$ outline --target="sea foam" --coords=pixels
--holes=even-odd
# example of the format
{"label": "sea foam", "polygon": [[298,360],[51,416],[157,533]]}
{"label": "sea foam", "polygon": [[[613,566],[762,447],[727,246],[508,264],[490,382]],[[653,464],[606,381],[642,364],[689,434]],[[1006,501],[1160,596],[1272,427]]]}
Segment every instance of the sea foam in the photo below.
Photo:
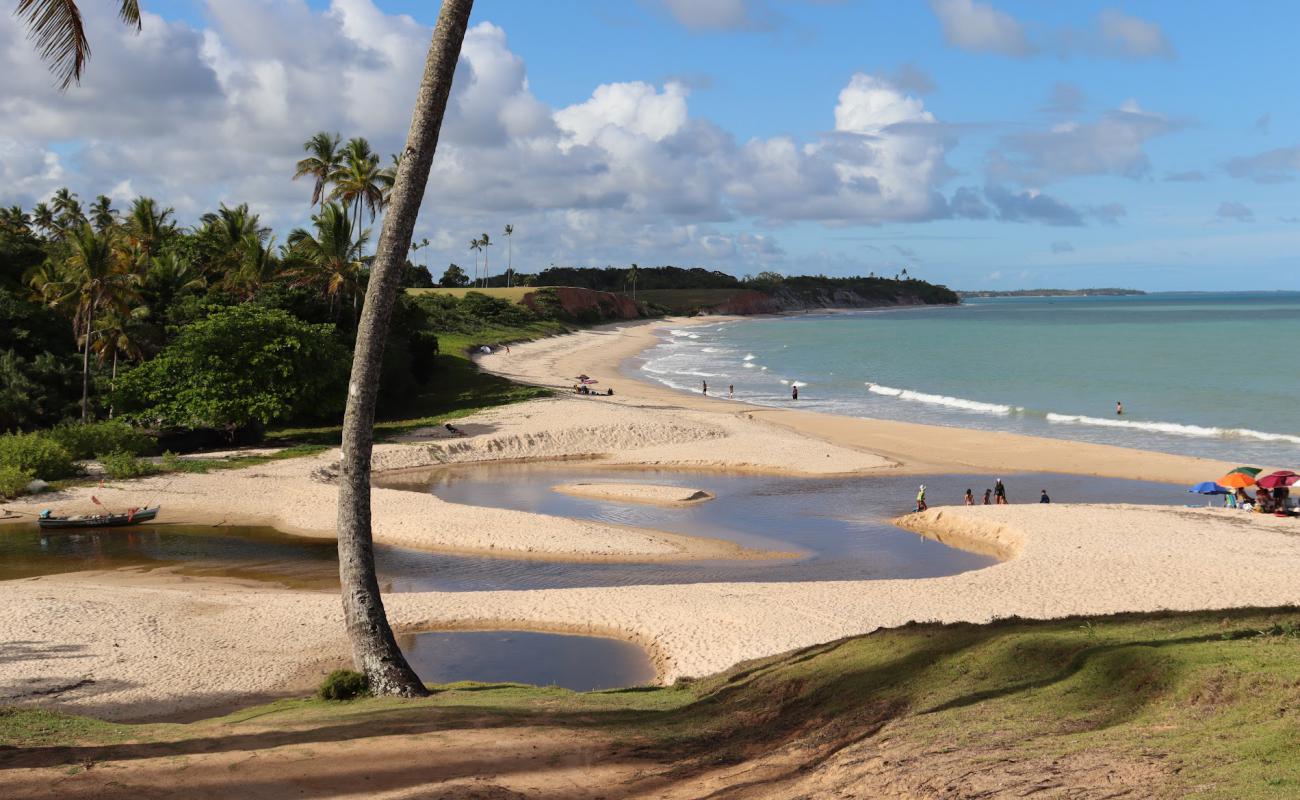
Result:
{"label": "sea foam", "polygon": [[1203,426],[1166,422],[1099,418],[1081,415],[1073,415],[1054,413],[1046,413],[1047,422],[1058,424],[1071,424],[1135,430],[1202,438],[1239,438],[1300,444],[1300,436],[1286,434],[1265,432],[1242,428],[1228,428],[1209,426]]}
{"label": "sea foam", "polygon": [[867,382],[868,391],[879,395],[893,397],[904,400],[958,409],[978,413],[1002,415],[1009,415],[1014,412],[1023,411],[1022,407],[1003,404],[991,403],[955,397],[925,393]]}

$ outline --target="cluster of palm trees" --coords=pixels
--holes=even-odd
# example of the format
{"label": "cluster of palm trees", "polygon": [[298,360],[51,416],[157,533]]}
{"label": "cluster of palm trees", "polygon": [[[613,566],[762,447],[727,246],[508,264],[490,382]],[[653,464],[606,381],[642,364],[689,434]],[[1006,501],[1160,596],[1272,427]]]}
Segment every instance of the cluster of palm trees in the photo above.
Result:
{"label": "cluster of palm trees", "polygon": [[[470,251],[476,254],[474,285],[487,287],[490,279],[489,259],[487,250],[492,244],[488,233],[484,232],[479,237],[471,239],[469,245]],[[502,234],[506,237],[508,248],[508,265],[506,273],[506,287],[512,285],[514,277],[512,262],[512,239],[514,232],[513,224],[505,224]],[[479,266],[479,253],[482,253],[482,267]]]}

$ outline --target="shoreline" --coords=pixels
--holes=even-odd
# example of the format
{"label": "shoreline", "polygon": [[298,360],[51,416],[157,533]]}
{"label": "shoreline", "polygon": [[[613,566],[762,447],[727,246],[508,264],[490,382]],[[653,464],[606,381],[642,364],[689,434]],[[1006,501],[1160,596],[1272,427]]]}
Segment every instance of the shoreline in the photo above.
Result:
{"label": "shoreline", "polygon": [[[1206,458],[1014,433],[839,415],[805,409],[767,407],[670,388],[643,376],[632,365],[661,340],[662,329],[745,321],[750,317],[716,316],[635,321],[589,329],[593,336],[559,347],[545,343],[585,336],[588,331],[513,346],[511,355],[498,353],[474,358],[483,367],[513,380],[562,390],[564,382],[553,377],[572,374],[617,375],[625,383],[614,397],[598,399],[633,404],[663,404],[687,409],[729,413],[806,437],[867,452],[891,462],[897,474],[932,472],[994,473],[1045,472],[1128,479],[1137,478],[1187,486],[1234,469],[1238,465]],[[518,362],[525,357],[531,362],[525,366]]]}

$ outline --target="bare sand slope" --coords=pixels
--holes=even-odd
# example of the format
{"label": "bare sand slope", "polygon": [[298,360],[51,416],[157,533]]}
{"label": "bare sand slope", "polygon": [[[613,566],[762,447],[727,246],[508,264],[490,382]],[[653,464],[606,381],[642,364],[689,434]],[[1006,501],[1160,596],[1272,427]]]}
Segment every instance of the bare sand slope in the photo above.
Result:
{"label": "bare sand slope", "polygon": [[[1015,554],[1008,562],[960,575],[933,579],[803,583],[734,583],[498,592],[392,594],[385,599],[395,627],[402,630],[468,627],[546,629],[614,635],[642,644],[650,650],[662,680],[714,672],[740,661],[916,620],[983,622],[1012,615],[1039,618],[1132,611],[1208,609],[1300,603],[1300,522],[1248,514],[1126,506],[1072,505],[940,508],[904,519],[905,525],[937,536],[984,542]],[[296,690],[323,670],[318,660],[347,660],[335,595],[248,588],[117,572],[8,582],[0,612],[0,638],[17,657],[0,659],[0,704],[33,704],[128,719],[224,705],[236,698]]]}

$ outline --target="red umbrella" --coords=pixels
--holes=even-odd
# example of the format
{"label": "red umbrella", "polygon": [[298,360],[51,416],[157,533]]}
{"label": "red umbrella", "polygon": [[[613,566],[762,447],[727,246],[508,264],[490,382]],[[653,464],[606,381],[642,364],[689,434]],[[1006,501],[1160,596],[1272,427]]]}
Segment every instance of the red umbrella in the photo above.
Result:
{"label": "red umbrella", "polygon": [[1300,475],[1290,470],[1283,470],[1269,474],[1256,480],[1256,484],[1262,488],[1273,489],[1281,487],[1289,487],[1300,480]]}

